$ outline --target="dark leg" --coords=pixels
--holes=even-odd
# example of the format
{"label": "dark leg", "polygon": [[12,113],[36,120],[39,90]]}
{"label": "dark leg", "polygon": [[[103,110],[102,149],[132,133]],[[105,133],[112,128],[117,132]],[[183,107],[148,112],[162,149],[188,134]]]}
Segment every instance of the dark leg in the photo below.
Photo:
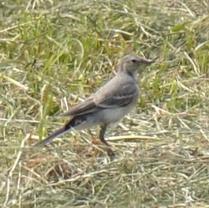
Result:
{"label": "dark leg", "polygon": [[103,125],[101,125],[100,133],[99,134],[99,138],[103,144],[104,143],[107,147],[108,145],[107,150],[107,152],[108,156],[112,159],[114,159],[115,154],[114,153],[110,147],[110,146],[107,142],[104,137],[107,127],[107,125],[105,124]]}
{"label": "dark leg", "polygon": [[108,146],[110,146],[107,142],[104,137],[107,127],[107,126],[105,123],[103,126],[102,124],[100,130],[99,134],[99,138],[101,141],[103,143]]}

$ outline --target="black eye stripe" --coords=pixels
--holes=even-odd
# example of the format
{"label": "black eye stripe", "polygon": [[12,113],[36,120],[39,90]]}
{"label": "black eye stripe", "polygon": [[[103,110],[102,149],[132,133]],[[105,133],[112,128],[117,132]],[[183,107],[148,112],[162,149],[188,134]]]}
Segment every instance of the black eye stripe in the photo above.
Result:
{"label": "black eye stripe", "polygon": [[138,62],[134,59],[130,60],[134,63]]}

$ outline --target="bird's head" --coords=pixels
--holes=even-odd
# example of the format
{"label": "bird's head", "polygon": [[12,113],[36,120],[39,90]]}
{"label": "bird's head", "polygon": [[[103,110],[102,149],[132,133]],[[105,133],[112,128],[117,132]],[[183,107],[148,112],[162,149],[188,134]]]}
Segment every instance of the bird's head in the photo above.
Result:
{"label": "bird's head", "polygon": [[119,63],[118,70],[121,71],[125,72],[131,75],[135,75],[138,71],[139,73],[142,72],[144,70],[145,66],[150,64],[154,62],[153,61],[145,58],[134,55],[127,55],[123,57],[122,58]]}

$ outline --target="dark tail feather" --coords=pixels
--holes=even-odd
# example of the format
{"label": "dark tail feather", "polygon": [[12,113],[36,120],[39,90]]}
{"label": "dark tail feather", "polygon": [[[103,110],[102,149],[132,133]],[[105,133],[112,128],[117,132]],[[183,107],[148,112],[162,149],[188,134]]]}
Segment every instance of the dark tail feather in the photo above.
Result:
{"label": "dark tail feather", "polygon": [[34,145],[36,146],[40,146],[48,144],[52,142],[52,140],[58,136],[59,136],[65,133],[70,130],[70,129],[75,127],[80,124],[84,121],[86,120],[86,116],[84,115],[80,116],[76,116],[74,117],[64,125],[65,126],[57,130],[41,141]]}
{"label": "dark tail feather", "polygon": [[36,144],[35,145],[35,146],[39,146],[46,145],[52,142],[52,140],[58,136],[59,136],[65,133],[71,129],[74,125],[75,121],[73,120],[75,120],[73,117],[73,119],[66,123],[65,126],[57,130],[41,141]]}

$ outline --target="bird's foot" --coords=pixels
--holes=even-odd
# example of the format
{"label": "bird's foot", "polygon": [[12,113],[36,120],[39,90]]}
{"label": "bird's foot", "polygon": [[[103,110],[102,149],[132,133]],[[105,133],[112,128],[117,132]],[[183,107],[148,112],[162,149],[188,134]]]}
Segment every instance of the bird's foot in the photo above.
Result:
{"label": "bird's foot", "polygon": [[114,160],[115,158],[115,154],[113,150],[109,147],[107,147],[107,155],[111,158],[109,159]]}
{"label": "bird's foot", "polygon": [[105,151],[112,161],[114,159],[115,155],[115,154],[110,145],[110,144],[105,141],[105,143],[103,142],[99,139],[99,140],[94,138],[92,141],[93,144],[98,146],[102,148],[101,149]]}

